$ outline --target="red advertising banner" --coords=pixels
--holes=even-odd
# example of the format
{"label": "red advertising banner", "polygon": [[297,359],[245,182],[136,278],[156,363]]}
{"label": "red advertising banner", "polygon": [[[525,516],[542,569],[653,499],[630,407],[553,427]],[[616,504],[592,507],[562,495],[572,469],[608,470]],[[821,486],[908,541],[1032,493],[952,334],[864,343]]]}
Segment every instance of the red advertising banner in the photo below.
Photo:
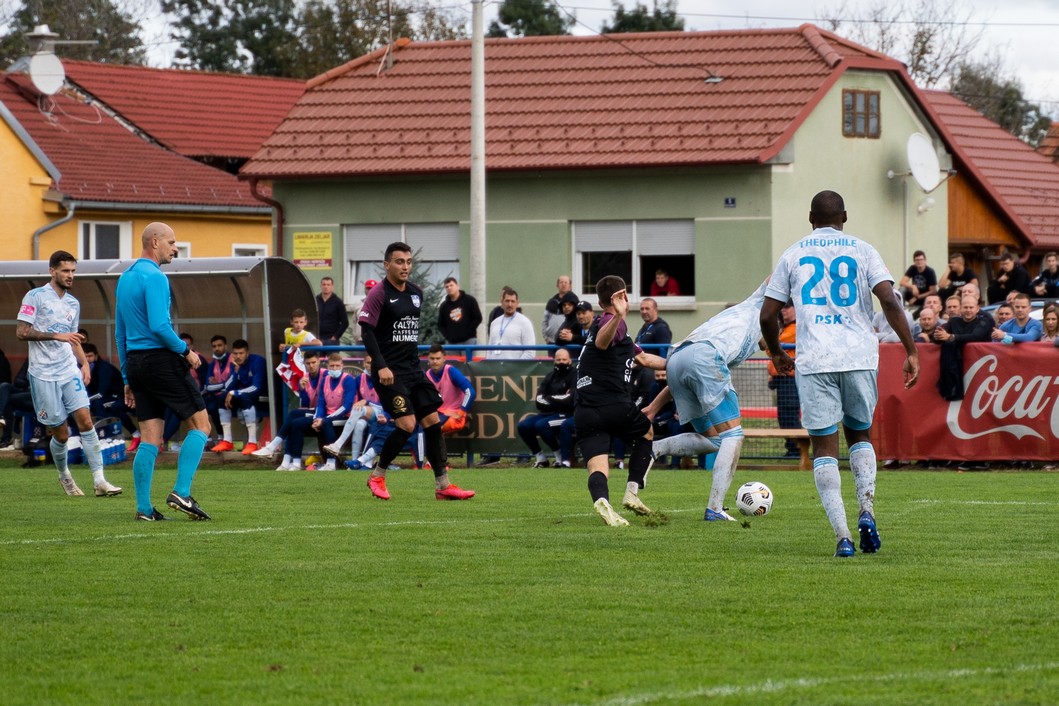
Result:
{"label": "red advertising banner", "polygon": [[873,440],[879,459],[926,460],[1059,460],[1059,360],[1059,351],[1050,343],[1023,343],[1012,345],[993,343],[965,344],[963,352],[965,398],[949,402],[938,393],[940,345],[918,343],[921,366],[920,381],[910,390],[904,390],[902,370],[904,351],[900,344],[880,345],[879,400],[873,425]]}

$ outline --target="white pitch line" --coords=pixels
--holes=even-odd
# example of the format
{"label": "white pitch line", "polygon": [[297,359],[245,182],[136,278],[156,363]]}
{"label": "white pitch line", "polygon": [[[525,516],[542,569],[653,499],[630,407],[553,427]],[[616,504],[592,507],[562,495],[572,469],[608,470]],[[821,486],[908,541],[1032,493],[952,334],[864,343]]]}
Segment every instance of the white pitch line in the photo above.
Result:
{"label": "white pitch line", "polygon": [[[768,680],[754,684],[740,685],[722,685],[682,691],[674,691],[618,697],[595,703],[590,706],[640,706],[661,701],[681,701],[693,699],[753,696],[757,694],[773,693],[812,688],[847,682],[865,683],[870,682],[925,682],[977,676],[998,675],[1012,673],[1032,673],[1059,670],[1059,661],[1039,664],[1024,664],[1006,668],[997,667],[965,668],[941,671],[937,670],[902,672],[879,675],[855,675],[835,677],[803,678],[784,680]],[[581,704],[571,704],[568,706],[588,706]]]}
{"label": "white pitch line", "polygon": [[[309,530],[324,530],[414,526],[429,526],[508,523],[541,519],[540,517],[523,516],[504,518],[476,519],[462,518],[458,519],[392,521],[377,523],[354,523],[314,524],[291,526],[276,526],[207,530],[192,533],[177,533],[170,531],[127,533],[89,537],[25,539],[1,540],[0,546],[30,546],[35,545],[96,542],[111,540],[130,540],[178,537],[184,539],[202,536],[219,536]],[[551,517],[547,519],[568,519],[593,517],[595,513],[573,513]],[[702,511],[698,508],[691,508],[665,511],[670,514]]]}
{"label": "white pitch line", "polygon": [[995,501],[973,500],[930,499],[929,499],[917,499],[910,502],[920,504],[972,505],[995,506],[1041,506],[1050,507],[1059,506],[1059,503],[1053,502],[1027,501]]}

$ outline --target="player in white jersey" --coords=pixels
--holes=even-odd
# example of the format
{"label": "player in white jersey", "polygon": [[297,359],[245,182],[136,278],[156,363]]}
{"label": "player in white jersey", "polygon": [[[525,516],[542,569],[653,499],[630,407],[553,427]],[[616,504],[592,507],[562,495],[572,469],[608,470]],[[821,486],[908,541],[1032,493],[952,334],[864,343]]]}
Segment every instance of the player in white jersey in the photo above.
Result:
{"label": "player in white jersey", "polygon": [[[822,191],[812,199],[809,219],[814,231],[788,248],[781,257],[768,284],[760,316],[762,334],[776,368],[782,375],[794,369],[801,403],[802,422],[812,438],[815,484],[837,540],[836,557],[851,557],[855,552],[846,518],[837,459],[839,422],[844,428],[859,505],[858,526],[862,553],[875,553],[881,546],[874,514],[876,455],[869,436],[877,398],[878,342],[872,324],[872,292],[878,298],[887,320],[898,336],[907,353],[903,368],[906,389],[915,384],[919,374],[919,358],[900,301],[893,293],[893,279],[876,250],[864,240],[841,232],[847,218],[842,197],[833,191]],[[778,314],[787,299],[793,299],[797,318],[797,364],[780,348]]]}
{"label": "player in white jersey", "polygon": [[[760,337],[759,314],[764,301],[767,279],[744,301],[719,313],[698,327],[679,344],[668,358],[666,365],[668,384],[644,411],[650,419],[671,399],[675,400],[679,418],[686,423],[690,423],[698,434],[683,434],[654,442],[653,453],[657,456],[675,453],[680,455],[717,451],[708,503],[704,516],[705,521],[735,521],[723,508],[724,498],[732,481],[743,442],[743,434],[738,397],[731,380],[730,369],[740,364],[757,350]],[[708,439],[699,435],[712,427],[720,437]]]}
{"label": "player in white jersey", "polygon": [[72,477],[67,465],[68,417],[72,414],[80,432],[83,450],[93,473],[95,494],[100,497],[121,494],[122,489],[109,483],[104,476],[102,457],[98,436],[92,423],[86,386],[90,380],[90,367],[81,347],[82,337],[77,333],[79,326],[79,302],[67,291],[72,287],[77,259],[66,251],[55,251],[49,261],[50,283],[32,290],[24,297],[17,319],[17,338],[29,342],[28,373],[36,419],[50,429],[51,436],[50,447],[62,487],[69,496],[84,495]]}

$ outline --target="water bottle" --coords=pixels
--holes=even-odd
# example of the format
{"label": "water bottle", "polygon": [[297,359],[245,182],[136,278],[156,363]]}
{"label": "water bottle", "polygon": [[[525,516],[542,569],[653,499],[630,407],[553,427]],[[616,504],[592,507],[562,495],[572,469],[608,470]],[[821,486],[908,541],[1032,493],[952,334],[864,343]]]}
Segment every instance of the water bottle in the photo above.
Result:
{"label": "water bottle", "polygon": [[38,463],[44,463],[46,460],[46,452],[44,448],[35,448],[33,454],[34,460]]}

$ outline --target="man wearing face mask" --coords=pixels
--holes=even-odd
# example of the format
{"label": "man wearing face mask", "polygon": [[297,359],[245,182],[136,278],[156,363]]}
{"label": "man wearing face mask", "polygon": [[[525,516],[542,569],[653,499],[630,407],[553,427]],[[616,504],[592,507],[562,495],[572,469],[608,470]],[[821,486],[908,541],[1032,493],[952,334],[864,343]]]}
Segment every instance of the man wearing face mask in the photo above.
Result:
{"label": "man wearing face mask", "polygon": [[[310,350],[303,353],[305,373],[298,382],[300,406],[288,412],[282,425],[270,442],[252,453],[254,457],[269,458],[285,449],[285,441],[290,435],[293,425],[306,418],[312,419],[315,414],[320,389],[326,373],[321,367],[321,362],[317,351]],[[286,452],[277,471],[300,470],[300,464],[296,469],[292,464],[292,456]]]}
{"label": "man wearing face mask", "polygon": [[[321,448],[326,450],[326,445],[335,441],[337,436],[336,425],[344,426],[349,416],[357,397],[357,381],[345,371],[341,353],[333,353],[328,356],[327,371],[327,378],[323,380],[320,392],[317,396],[317,408],[310,427],[319,435]],[[335,470],[335,459],[332,455],[319,470],[328,471]]]}
{"label": "man wearing face mask", "polygon": [[539,413],[526,416],[516,425],[519,435],[536,458],[533,468],[546,468],[550,464],[537,439],[538,435],[552,451],[556,467],[562,466],[570,467],[572,453],[573,431],[574,394],[576,387],[577,373],[572,364],[572,359],[567,349],[561,347],[554,354],[554,369],[543,380],[537,390],[536,403]]}

